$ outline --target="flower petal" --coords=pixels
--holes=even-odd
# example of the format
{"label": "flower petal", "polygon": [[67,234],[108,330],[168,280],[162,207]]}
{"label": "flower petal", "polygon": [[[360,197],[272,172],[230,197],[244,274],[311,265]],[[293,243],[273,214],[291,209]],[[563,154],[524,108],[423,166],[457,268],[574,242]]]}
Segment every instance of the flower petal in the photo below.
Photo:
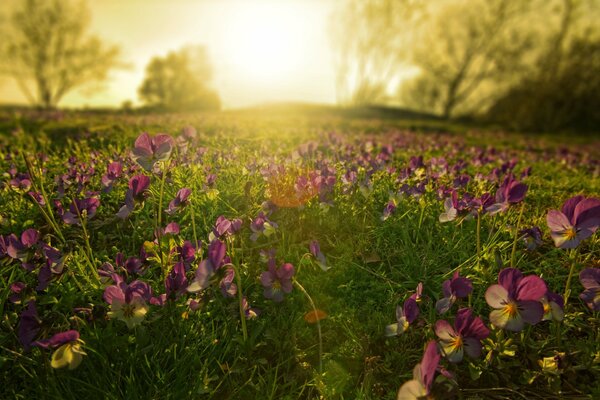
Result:
{"label": "flower petal", "polygon": [[487,289],[485,295],[486,302],[493,308],[499,309],[503,307],[508,300],[508,292],[506,288],[498,284],[494,284]]}
{"label": "flower petal", "polygon": [[411,380],[404,383],[400,389],[397,395],[397,400],[417,400],[423,398],[428,394],[426,389],[419,381],[415,380]]}
{"label": "flower petal", "polygon": [[542,320],[544,314],[543,305],[538,301],[530,300],[525,301],[518,301],[518,308],[519,314],[525,322],[533,325],[536,324]]}
{"label": "flower petal", "polygon": [[454,329],[447,321],[443,320],[438,320],[435,325],[434,329],[437,336],[443,341],[449,342],[453,341],[457,334],[457,333]]}
{"label": "flower petal", "polygon": [[545,295],[547,291],[547,287],[544,280],[534,275],[529,275],[520,280],[517,286],[516,290],[516,294],[515,298],[520,301],[525,300],[531,300],[538,301]]}
{"label": "flower petal", "polygon": [[464,352],[470,357],[472,358],[476,358],[480,357],[482,348],[481,342],[478,340],[474,338],[464,338],[463,341]]}

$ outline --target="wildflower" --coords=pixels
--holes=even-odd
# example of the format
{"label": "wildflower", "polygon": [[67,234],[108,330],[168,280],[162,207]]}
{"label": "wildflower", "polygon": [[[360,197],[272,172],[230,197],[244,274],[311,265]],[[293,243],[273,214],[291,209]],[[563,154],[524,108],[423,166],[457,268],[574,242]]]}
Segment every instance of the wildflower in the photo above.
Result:
{"label": "wildflower", "polygon": [[597,229],[600,224],[600,199],[596,198],[586,198],[580,195],[566,200],[562,207],[561,211],[555,210],[550,210],[547,215],[547,223],[551,231],[551,235],[556,247],[565,249],[576,248],[580,242],[591,236]]}
{"label": "wildflower", "polygon": [[535,249],[543,244],[542,239],[542,232],[538,226],[534,226],[527,229],[520,230],[519,233],[520,236],[524,242],[527,250],[531,251]]}
{"label": "wildflower", "polygon": [[210,244],[208,250],[208,257],[200,262],[195,274],[194,278],[187,288],[187,292],[196,293],[209,287],[210,280],[217,270],[224,264],[226,248],[224,243],[217,239],[215,239]]}
{"label": "wildflower", "polygon": [[19,323],[17,334],[20,342],[26,351],[30,348],[40,329],[41,324],[37,312],[34,300],[30,300],[27,305],[26,309],[21,313]]}
{"label": "wildflower", "polygon": [[165,161],[169,159],[174,142],[171,136],[164,134],[159,134],[152,138],[148,133],[142,133],[135,141],[133,152],[133,159],[147,171],[152,171],[155,163],[161,161]]}
{"label": "wildflower", "polygon": [[187,188],[181,188],[177,193],[175,198],[170,202],[168,208],[164,211],[168,214],[174,214],[178,210],[189,204],[189,197],[191,193],[191,189]]}
{"label": "wildflower", "polygon": [[580,297],[587,305],[592,311],[600,311],[600,268],[586,268],[580,272],[579,278],[581,283],[585,290],[580,294]]}
{"label": "wildflower", "polygon": [[498,278],[499,284],[492,285],[486,291],[485,296],[487,303],[495,310],[490,313],[490,322],[497,327],[506,329],[512,331],[521,331],[524,327],[525,323],[536,324],[542,320],[544,313],[544,309],[540,300],[547,292],[547,288],[545,282],[540,278],[534,275],[523,277],[521,272],[512,268],[507,268],[500,271]]}
{"label": "wildflower", "polygon": [[451,279],[444,281],[442,285],[442,289],[444,297],[436,302],[436,309],[438,313],[442,314],[448,311],[456,301],[459,298],[466,298],[473,290],[472,282],[467,278],[458,276],[460,272],[456,271]]}
{"label": "wildflower", "polygon": [[460,362],[463,358],[464,353],[473,358],[478,358],[481,354],[482,345],[480,341],[488,337],[490,332],[483,322],[480,317],[473,316],[472,310],[468,308],[463,308],[458,311],[454,324],[454,329],[447,321],[441,320],[437,321],[435,325],[435,333],[440,339],[443,352],[450,362]]}
{"label": "wildflower", "polygon": [[256,318],[259,314],[260,312],[259,310],[255,308],[251,308],[246,297],[244,296],[242,300],[242,304],[246,319],[252,319]]}
{"label": "wildflower", "polygon": [[128,186],[129,188],[126,193],[125,200],[125,205],[121,207],[121,208],[117,214],[118,217],[125,219],[134,210],[136,202],[143,202],[148,195],[148,190],[150,183],[150,177],[143,175],[136,175],[129,180]]}
{"label": "wildflower", "polygon": [[49,339],[34,342],[33,345],[46,349],[50,347],[53,348],[57,348],[54,352],[51,359],[51,366],[54,368],[61,368],[66,367],[70,370],[77,368],[86,354],[81,348],[81,346],[84,342],[80,338],[79,332],[74,330],[69,330],[69,331],[58,333],[53,336]]}
{"label": "wildflower", "polygon": [[225,275],[221,280],[219,284],[220,289],[223,297],[229,297],[231,298],[235,296],[237,292],[237,285],[233,282],[235,278],[235,270],[230,264],[225,270]]}
{"label": "wildflower", "polygon": [[430,395],[432,386],[439,363],[441,357],[438,351],[436,342],[432,340],[428,342],[421,363],[417,364],[413,370],[413,379],[403,384],[398,393],[397,400],[415,400],[425,398]]}
{"label": "wildflower", "polygon": [[107,315],[111,318],[116,318],[124,321],[129,329],[131,329],[142,322],[149,308],[145,301],[151,299],[151,288],[144,282],[136,280],[132,282],[128,285],[124,282],[110,286],[105,289],[103,297],[106,302],[111,305],[111,310]]}
{"label": "wildflower", "polygon": [[64,213],[62,217],[64,222],[67,224],[76,225],[80,225],[81,223],[80,216],[82,220],[83,219],[88,219],[93,217],[96,213],[96,211],[100,204],[100,202],[97,198],[91,197],[90,198],[80,199],[74,199],[69,208],[69,210]]}
{"label": "wildflower", "polygon": [[509,174],[497,190],[495,198],[496,203],[488,208],[488,212],[491,216],[497,213],[506,211],[509,207],[511,205],[517,204],[523,200],[528,190],[528,186],[514,179],[514,175]]}
{"label": "wildflower", "polygon": [[123,170],[123,165],[119,162],[110,162],[107,167],[107,173],[102,176],[101,180],[104,192],[109,192],[112,188],[114,182],[122,176]]}
{"label": "wildflower", "polygon": [[209,235],[209,239],[211,242],[218,238],[220,239],[225,236],[229,236],[233,235],[238,232],[241,228],[242,224],[242,220],[238,219],[230,220],[225,217],[221,215],[217,219],[214,226],[212,231]]}
{"label": "wildflower", "polygon": [[393,199],[388,202],[384,208],[381,220],[384,221],[386,220],[393,214],[397,207],[397,203],[395,199]]}
{"label": "wildflower", "polygon": [[271,299],[274,301],[279,302],[283,301],[284,293],[290,293],[292,290],[292,278],[295,272],[294,266],[290,263],[286,263],[277,268],[276,268],[274,259],[268,263],[268,270],[263,272],[260,277],[261,282],[264,288],[264,294],[265,298]]}
{"label": "wildflower", "polygon": [[177,262],[173,267],[165,280],[166,297],[170,298],[174,297],[176,299],[186,292],[187,287],[188,283],[185,273],[185,268],[183,262]]}
{"label": "wildflower", "polygon": [[549,320],[562,321],[564,314],[564,302],[563,297],[559,295],[548,290],[546,294],[540,300],[543,306],[544,312],[543,320],[545,321]]}
{"label": "wildflower", "polygon": [[253,233],[250,237],[251,241],[256,241],[262,235],[268,238],[270,236],[274,233],[278,226],[275,222],[269,220],[262,210],[250,224],[250,228]]}
{"label": "wildflower", "polygon": [[409,297],[413,299],[418,303],[421,302],[423,295],[423,283],[421,282],[420,281],[417,285],[415,293],[414,293]]}
{"label": "wildflower", "polygon": [[310,242],[309,248],[310,252],[315,258],[318,264],[323,271],[326,271],[331,268],[327,265],[325,255],[321,252],[319,243],[315,240],[314,240]]}
{"label": "wildflower", "polygon": [[386,327],[386,331],[385,335],[389,337],[398,335],[406,331],[410,325],[415,321],[419,314],[419,308],[415,299],[415,298],[410,297],[406,300],[405,300],[402,306],[398,305],[396,309],[396,313],[397,323],[391,324]]}

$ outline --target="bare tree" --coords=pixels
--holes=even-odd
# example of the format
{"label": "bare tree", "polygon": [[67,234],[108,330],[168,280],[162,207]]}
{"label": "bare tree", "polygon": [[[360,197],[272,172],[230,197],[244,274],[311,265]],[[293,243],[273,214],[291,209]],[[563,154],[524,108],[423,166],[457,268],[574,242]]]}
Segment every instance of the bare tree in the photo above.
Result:
{"label": "bare tree", "polygon": [[334,55],[336,79],[336,94],[338,102],[342,104],[366,104],[386,101],[388,87],[395,81],[406,59],[408,46],[413,30],[411,26],[418,17],[423,3],[418,0],[346,0],[331,14],[330,34]]}
{"label": "bare tree", "polygon": [[54,108],[68,92],[93,82],[98,82],[106,79],[110,69],[118,65],[119,55],[119,47],[107,46],[98,37],[86,34],[90,19],[88,8],[84,1],[75,2],[66,0],[23,0],[13,12],[5,33],[5,46],[0,64],[0,71],[13,77],[30,103],[46,108]]}

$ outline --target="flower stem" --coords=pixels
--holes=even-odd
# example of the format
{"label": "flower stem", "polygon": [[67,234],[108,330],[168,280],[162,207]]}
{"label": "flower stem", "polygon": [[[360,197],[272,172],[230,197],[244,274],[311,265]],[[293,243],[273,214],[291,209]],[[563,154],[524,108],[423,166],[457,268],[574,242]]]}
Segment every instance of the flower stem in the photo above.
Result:
{"label": "flower stem", "polygon": [[65,239],[59,226],[54,217],[50,204],[49,199],[45,191],[42,179],[44,173],[40,173],[40,181],[39,187],[36,182],[37,178],[37,174],[34,173],[33,168],[30,162],[27,158],[24,153],[21,153],[31,180],[32,185],[35,191],[39,193],[43,197],[46,208],[45,212],[43,208],[34,198],[33,200],[40,210],[48,223],[53,229],[63,244],[66,244],[66,239]]}
{"label": "flower stem", "polygon": [[[322,356],[323,352],[322,345],[322,338],[321,327],[319,319],[317,317],[316,322],[318,334],[319,348],[318,346],[319,352],[319,373],[322,374],[323,367],[322,364]],[[302,285],[301,285],[295,278],[293,282],[297,287],[302,292],[309,302],[316,317],[317,313],[317,309],[311,297]]]}
{"label": "flower stem", "polygon": [[239,303],[239,310],[242,327],[243,339],[245,343],[248,338],[245,311],[244,312],[243,302],[242,283],[240,274],[239,270],[236,266],[232,264],[235,273],[235,277],[237,286],[238,299]]}
{"label": "flower stem", "polygon": [[166,169],[164,163],[162,164],[162,173],[160,183],[159,200],[158,204],[158,208],[156,216],[156,233],[158,244],[158,248],[160,261],[161,265],[161,269],[163,272],[163,278],[167,278],[167,272],[163,255],[162,248],[161,234],[162,224],[162,210],[164,190],[164,185],[166,177]]}
{"label": "flower stem", "polygon": [[478,210],[477,215],[477,219],[476,236],[477,256],[477,265],[479,268],[481,256],[481,233],[480,235],[481,229],[481,214]]}
{"label": "flower stem", "polygon": [[571,249],[569,257],[569,259],[571,262],[569,273],[566,284],[564,296],[564,306],[566,307],[568,302],[571,291],[570,286],[573,274],[575,269],[576,263],[577,249]]}
{"label": "flower stem", "polygon": [[190,206],[190,213],[192,225],[194,241],[194,247],[195,249],[198,244],[197,234],[195,220],[195,215],[194,210],[192,205],[190,203],[189,208]]}
{"label": "flower stem", "polygon": [[525,205],[524,201],[521,206],[518,218],[517,224],[515,228],[514,238],[513,243],[511,254],[510,265],[511,269],[515,267],[515,261],[517,244],[519,236],[519,230],[522,217],[525,206]]}

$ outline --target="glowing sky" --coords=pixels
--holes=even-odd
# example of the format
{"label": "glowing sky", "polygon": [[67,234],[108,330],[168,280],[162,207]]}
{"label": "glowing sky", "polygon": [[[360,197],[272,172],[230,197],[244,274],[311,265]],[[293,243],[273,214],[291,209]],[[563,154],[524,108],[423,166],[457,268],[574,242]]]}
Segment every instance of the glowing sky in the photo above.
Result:
{"label": "glowing sky", "polygon": [[[328,33],[328,23],[335,0],[89,0],[93,21],[90,31],[122,47],[124,61],[130,64],[130,69],[113,71],[103,90],[85,94],[79,92],[68,94],[61,103],[62,106],[119,106],[125,99],[138,103],[137,90],[143,79],[145,66],[153,56],[165,54],[189,44],[204,44],[208,48],[215,74],[213,85],[219,93],[225,109],[277,101],[299,101],[329,103],[335,102],[334,77]],[[3,79],[0,85],[0,101],[4,103],[25,102],[11,79]]]}

